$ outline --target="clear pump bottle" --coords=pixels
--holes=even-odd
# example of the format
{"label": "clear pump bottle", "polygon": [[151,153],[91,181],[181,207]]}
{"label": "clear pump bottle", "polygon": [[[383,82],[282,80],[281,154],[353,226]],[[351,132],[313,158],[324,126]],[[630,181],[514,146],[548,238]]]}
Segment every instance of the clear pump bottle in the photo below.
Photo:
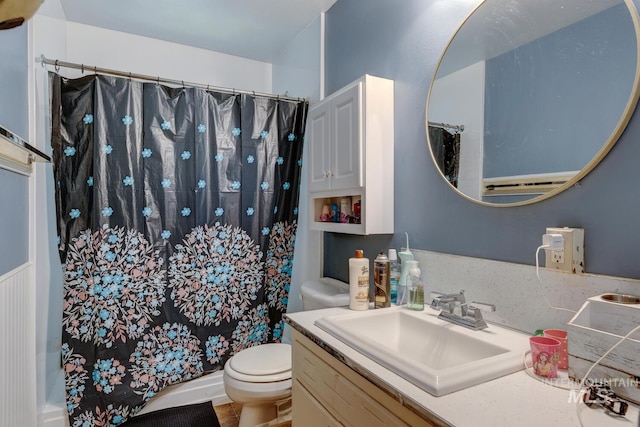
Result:
{"label": "clear pump bottle", "polygon": [[422,281],[420,269],[416,266],[413,266],[409,272],[407,281],[408,291],[408,302],[407,307],[412,310],[420,311],[424,310],[424,286]]}

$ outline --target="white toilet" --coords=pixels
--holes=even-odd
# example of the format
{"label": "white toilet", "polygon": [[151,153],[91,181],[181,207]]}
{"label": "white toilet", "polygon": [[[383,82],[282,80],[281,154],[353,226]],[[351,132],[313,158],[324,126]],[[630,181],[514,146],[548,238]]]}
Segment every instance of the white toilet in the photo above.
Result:
{"label": "white toilet", "polygon": [[[232,401],[242,404],[239,427],[254,427],[267,424],[278,417],[280,422],[286,420],[286,414],[290,413],[291,385],[291,345],[283,343],[271,343],[248,348],[237,353],[228,360],[224,367],[223,379],[226,394]],[[349,301],[348,284],[328,277],[304,283],[301,288],[301,298],[303,302],[303,310],[307,310],[348,305]]]}

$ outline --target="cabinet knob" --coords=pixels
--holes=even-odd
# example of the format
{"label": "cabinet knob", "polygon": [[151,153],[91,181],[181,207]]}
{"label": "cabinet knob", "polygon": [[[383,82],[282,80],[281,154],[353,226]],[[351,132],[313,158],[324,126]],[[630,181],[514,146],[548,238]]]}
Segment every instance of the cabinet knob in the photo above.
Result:
{"label": "cabinet knob", "polygon": [[332,177],[333,175],[331,171],[328,171],[327,173],[327,177]]}

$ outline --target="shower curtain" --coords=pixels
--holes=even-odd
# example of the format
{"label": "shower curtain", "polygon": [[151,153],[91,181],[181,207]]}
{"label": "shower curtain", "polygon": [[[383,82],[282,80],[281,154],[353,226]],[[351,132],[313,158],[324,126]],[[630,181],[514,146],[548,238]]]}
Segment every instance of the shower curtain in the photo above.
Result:
{"label": "shower curtain", "polygon": [[166,386],[191,379],[221,368],[230,356],[241,349],[281,339],[290,281],[297,221],[300,174],[307,103],[252,95],[219,93],[196,88],[175,88],[110,76],[93,75],[71,80],[50,72],[52,139],[59,246],[64,272],[64,287],[62,364],[65,372],[66,406],[72,426],[117,426],[141,410],[145,403]]}
{"label": "shower curtain", "polygon": [[429,137],[435,160],[444,176],[453,186],[457,188],[458,184],[460,160],[460,134],[456,132],[453,134],[441,127],[429,126]]}

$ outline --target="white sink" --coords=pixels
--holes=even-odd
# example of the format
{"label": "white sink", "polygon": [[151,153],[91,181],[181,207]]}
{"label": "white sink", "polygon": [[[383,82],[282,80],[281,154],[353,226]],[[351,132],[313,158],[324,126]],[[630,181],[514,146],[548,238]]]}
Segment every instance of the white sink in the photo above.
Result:
{"label": "white sink", "polygon": [[388,308],[356,312],[322,318],[315,321],[316,325],[349,346],[431,394],[438,396],[456,391],[475,385],[524,369],[523,357],[529,346],[528,336],[499,326],[491,325],[486,329],[474,331],[437,318],[438,312],[427,307],[424,312],[413,311],[401,306]]}

